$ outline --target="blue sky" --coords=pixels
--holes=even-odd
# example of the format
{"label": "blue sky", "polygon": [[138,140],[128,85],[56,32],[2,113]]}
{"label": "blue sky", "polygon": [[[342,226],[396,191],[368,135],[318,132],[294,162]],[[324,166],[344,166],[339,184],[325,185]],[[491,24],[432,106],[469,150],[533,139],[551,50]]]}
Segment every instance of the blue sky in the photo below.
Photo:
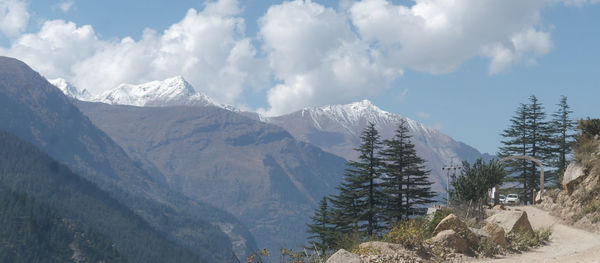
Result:
{"label": "blue sky", "polygon": [[122,82],[136,83],[182,75],[199,90],[222,102],[275,115],[292,111],[302,107],[351,102],[367,98],[383,109],[418,120],[484,152],[494,153],[499,145],[500,133],[518,105],[534,93],[551,114],[561,95],[566,95],[576,117],[598,117],[598,100],[600,96],[600,4],[594,0],[491,0],[487,1],[459,0],[453,2],[442,0],[402,1],[369,0],[357,1],[249,1],[221,0],[207,4],[203,1],[125,1],[42,1],[0,0],[0,54],[20,58],[49,78],[62,77],[97,94]]}

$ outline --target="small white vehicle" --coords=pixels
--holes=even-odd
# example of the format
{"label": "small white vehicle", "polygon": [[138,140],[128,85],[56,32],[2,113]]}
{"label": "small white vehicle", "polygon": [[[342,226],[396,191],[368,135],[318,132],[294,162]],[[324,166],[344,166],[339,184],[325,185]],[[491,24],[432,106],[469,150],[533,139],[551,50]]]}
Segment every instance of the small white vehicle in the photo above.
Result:
{"label": "small white vehicle", "polygon": [[504,195],[499,195],[498,201],[500,204],[504,204],[506,201],[506,196]]}
{"label": "small white vehicle", "polygon": [[505,203],[509,204],[513,204],[518,205],[520,203],[519,196],[516,194],[509,194],[506,196]]}

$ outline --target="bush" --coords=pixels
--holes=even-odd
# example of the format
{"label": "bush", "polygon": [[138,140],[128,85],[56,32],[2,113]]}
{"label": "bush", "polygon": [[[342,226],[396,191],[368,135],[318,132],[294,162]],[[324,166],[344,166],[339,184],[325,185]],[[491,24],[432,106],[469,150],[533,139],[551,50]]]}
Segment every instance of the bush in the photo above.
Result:
{"label": "bush", "polygon": [[551,232],[550,228],[543,228],[532,233],[526,232],[518,232],[509,236],[510,243],[514,249],[521,251],[525,251],[533,247],[537,247],[549,241],[551,236]]}
{"label": "bush", "polygon": [[592,200],[584,206],[584,213],[587,214],[594,213],[600,211],[600,200]]}
{"label": "bush", "polygon": [[586,120],[582,119],[578,121],[577,129],[581,131],[581,136],[592,136],[599,135],[600,133],[600,119],[590,119],[589,116]]}
{"label": "bush", "polygon": [[485,238],[478,244],[477,250],[479,254],[485,257],[493,257],[496,255],[500,254],[502,251],[499,246],[495,244],[491,239]]}
{"label": "bush", "polygon": [[430,235],[428,222],[422,219],[413,219],[409,220],[400,222],[392,227],[390,231],[384,235],[383,240],[385,242],[397,243],[402,245],[408,248],[421,248],[424,240],[428,238]]}

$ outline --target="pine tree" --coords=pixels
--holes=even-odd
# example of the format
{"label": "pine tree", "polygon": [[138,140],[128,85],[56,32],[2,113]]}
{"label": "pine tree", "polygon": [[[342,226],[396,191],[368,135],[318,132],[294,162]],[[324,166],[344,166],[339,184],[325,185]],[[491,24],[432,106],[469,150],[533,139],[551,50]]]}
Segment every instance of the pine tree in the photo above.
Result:
{"label": "pine tree", "polygon": [[[547,163],[551,156],[550,143],[550,132],[549,123],[545,120],[546,116],[542,106],[534,95],[529,97],[530,104],[521,104],[511,119],[511,126],[500,135],[506,139],[501,141],[504,146],[500,148],[499,157],[504,157],[518,155],[534,157],[543,163]],[[532,189],[538,188],[540,183],[536,165],[530,161],[522,160],[512,160],[507,163],[508,171],[510,175],[507,179],[508,182],[518,183],[522,185],[521,195],[527,203],[531,199],[530,193]]]}
{"label": "pine tree", "polygon": [[[573,133],[575,122],[571,119],[570,115],[572,112],[567,102],[567,96],[561,96],[560,102],[556,105],[559,107],[556,112],[551,115],[553,116],[552,123],[553,132],[552,141],[553,147],[551,148],[553,152],[553,165],[556,169],[558,174],[561,175],[566,170],[567,164],[567,156],[573,152],[571,147],[574,141],[574,137]],[[560,181],[560,177],[556,179]]]}
{"label": "pine tree", "polygon": [[361,145],[356,149],[360,154],[358,161],[349,161],[344,177],[344,181],[338,189],[340,193],[330,199],[335,208],[335,220],[342,233],[349,233],[350,228],[356,231],[363,232],[370,236],[376,233],[381,227],[379,222],[381,193],[379,179],[381,172],[381,160],[378,154],[381,147],[380,136],[373,123],[369,123],[368,127],[361,133]]}
{"label": "pine tree", "polygon": [[310,234],[309,238],[309,242],[310,246],[306,248],[319,251],[323,256],[329,250],[334,248],[335,244],[335,231],[332,225],[331,213],[328,206],[328,197],[323,197],[317,209],[315,209],[315,214],[310,217],[312,224],[307,224],[308,228],[310,228],[306,231]]}
{"label": "pine tree", "polygon": [[429,171],[426,170],[424,165],[425,161],[417,156],[414,144],[411,143],[409,131],[405,120],[401,120],[393,139],[384,141],[385,148],[381,153],[384,160],[384,168],[385,176],[382,178],[384,190],[384,197],[383,204],[385,208],[385,218],[388,223],[393,223],[405,219],[412,215],[420,215],[424,214],[424,205],[434,202],[433,198],[435,195],[431,188],[431,183],[428,178]]}

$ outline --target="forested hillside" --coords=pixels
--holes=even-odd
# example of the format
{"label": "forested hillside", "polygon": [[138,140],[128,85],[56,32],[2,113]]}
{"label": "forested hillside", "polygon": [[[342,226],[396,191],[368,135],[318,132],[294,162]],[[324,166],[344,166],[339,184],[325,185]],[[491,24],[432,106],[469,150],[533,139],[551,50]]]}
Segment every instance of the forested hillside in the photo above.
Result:
{"label": "forested hillside", "polygon": [[105,259],[110,262],[127,259],[132,262],[197,262],[201,260],[190,251],[176,245],[151,228],[144,220],[94,185],[70,171],[67,167],[57,162],[28,143],[5,131],[0,131],[0,187],[2,202],[2,227],[0,241],[2,245],[0,262],[20,261],[27,262],[38,261],[63,262],[75,253],[73,246],[92,258]]}

